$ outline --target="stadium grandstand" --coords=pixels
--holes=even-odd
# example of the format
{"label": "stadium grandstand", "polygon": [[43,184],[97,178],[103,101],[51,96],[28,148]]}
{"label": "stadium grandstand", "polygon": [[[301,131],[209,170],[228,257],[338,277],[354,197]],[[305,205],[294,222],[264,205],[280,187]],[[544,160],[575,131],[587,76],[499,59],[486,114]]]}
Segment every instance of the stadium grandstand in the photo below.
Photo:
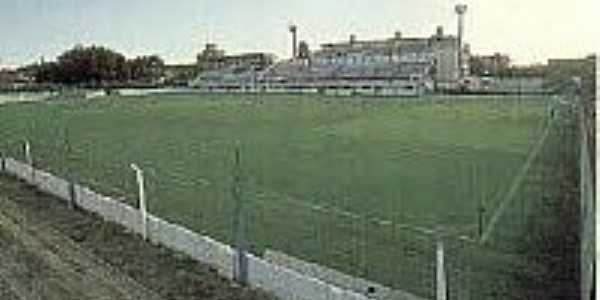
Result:
{"label": "stadium grandstand", "polygon": [[342,95],[360,94],[371,95],[419,95],[429,91],[458,89],[468,74],[468,63],[470,55],[469,44],[462,44],[462,14],[459,13],[459,36],[445,34],[443,27],[439,26],[430,37],[405,37],[399,31],[388,38],[373,40],[360,40],[353,33],[346,41],[322,44],[318,50],[311,52],[307,43],[303,41],[296,42],[296,26],[290,26],[293,35],[292,58],[276,61],[274,55],[266,53],[252,53],[228,56],[214,44],[207,44],[203,52],[198,55],[198,67],[200,74],[190,85],[209,92],[283,92],[316,93]]}

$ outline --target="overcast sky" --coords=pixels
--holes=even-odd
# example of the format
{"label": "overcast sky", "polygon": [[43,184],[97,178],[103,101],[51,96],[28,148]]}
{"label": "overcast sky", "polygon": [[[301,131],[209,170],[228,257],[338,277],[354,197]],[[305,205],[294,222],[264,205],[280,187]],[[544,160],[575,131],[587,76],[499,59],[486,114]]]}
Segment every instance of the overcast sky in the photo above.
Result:
{"label": "overcast sky", "polygon": [[[11,66],[33,62],[43,56],[48,60],[53,59],[60,53],[78,43],[104,45],[121,52],[129,57],[146,54],[159,54],[169,63],[191,63],[208,39],[218,44],[229,53],[248,51],[262,51],[273,52],[281,59],[291,55],[287,25],[293,20],[299,27],[299,39],[308,41],[313,50],[321,43],[348,39],[349,34],[354,33],[361,39],[386,38],[399,29],[406,36],[430,36],[438,25],[443,25],[446,32],[455,34],[457,25],[453,7],[459,1],[453,0],[170,0],[0,0],[0,65]],[[550,57],[578,57],[600,50],[600,0],[463,0],[469,7],[466,19],[466,39],[475,53],[488,54],[498,51],[509,54],[517,64],[543,62]]]}

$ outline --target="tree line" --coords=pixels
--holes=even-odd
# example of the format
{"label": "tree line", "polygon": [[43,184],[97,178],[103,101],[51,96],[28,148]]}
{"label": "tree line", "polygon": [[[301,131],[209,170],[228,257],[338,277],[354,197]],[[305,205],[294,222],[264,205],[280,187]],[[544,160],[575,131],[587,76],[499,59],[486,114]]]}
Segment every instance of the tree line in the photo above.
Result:
{"label": "tree line", "polygon": [[577,89],[573,79],[576,77],[580,80],[580,91],[584,96],[588,96],[594,95],[596,78],[596,56],[592,54],[584,58],[559,60],[553,63],[551,59],[547,64],[539,64],[522,66],[514,65],[499,66],[490,70],[486,70],[484,63],[477,57],[470,58],[470,73],[475,76],[489,76],[503,78],[512,78],[535,77],[543,78],[544,82],[544,88],[549,91],[556,92],[565,92],[571,90]]}
{"label": "tree line", "polygon": [[140,56],[132,59],[128,59],[122,54],[102,46],[98,46],[94,45],[85,47],[78,45],[59,55],[54,62],[44,62],[44,61],[26,66],[21,69],[36,79],[36,82],[41,83],[76,84],[81,84],[97,86],[119,82],[119,83],[135,81],[136,82],[153,82],[161,78],[164,74],[165,63],[158,55]]}

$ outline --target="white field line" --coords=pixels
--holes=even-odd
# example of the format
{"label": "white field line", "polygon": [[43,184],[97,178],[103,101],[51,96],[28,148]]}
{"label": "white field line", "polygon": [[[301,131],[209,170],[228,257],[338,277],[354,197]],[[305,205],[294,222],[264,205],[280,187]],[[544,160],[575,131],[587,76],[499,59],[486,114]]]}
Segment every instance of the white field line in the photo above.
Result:
{"label": "white field line", "polygon": [[[405,223],[400,223],[385,219],[375,217],[368,218],[369,223],[374,223],[381,226],[394,226],[398,229],[404,229],[409,230],[432,237],[447,237],[451,231],[442,231],[440,228],[432,229],[420,226],[416,226]],[[287,196],[285,202],[314,211],[326,214],[333,214],[355,220],[365,220],[365,216],[355,213],[347,211],[335,206],[327,206],[327,207],[320,205],[306,203],[301,201],[296,201],[293,197]],[[465,235],[457,236],[458,240],[473,242],[477,241]]]}
{"label": "white field line", "polygon": [[[356,220],[364,220],[366,216],[362,216],[358,214],[347,211],[335,206],[325,207],[318,205],[304,204],[303,206],[313,210],[325,213],[333,213],[345,217]],[[402,223],[396,223],[396,228],[407,229],[412,230],[423,234],[430,235],[435,235],[438,231],[423,227],[418,226],[414,226]],[[394,222],[389,220],[378,218],[368,218],[369,222],[374,223],[381,226],[393,226]]]}
{"label": "white field line", "polygon": [[542,137],[535,146],[533,150],[530,154],[525,164],[511,185],[509,191],[504,198],[496,210],[484,232],[480,240],[480,244],[484,245],[489,238],[494,229],[496,224],[502,215],[507,205],[514,197],[527,172],[531,166],[535,158],[538,156],[539,152],[544,144],[547,137],[549,135],[551,124],[548,124],[545,129]]}
{"label": "white field line", "polygon": [[[429,236],[440,237],[447,237],[453,235],[455,235],[457,239],[470,242],[476,242],[476,240],[466,235],[458,235],[463,231],[459,229],[453,230],[442,230],[441,228],[431,229],[427,227],[411,225],[407,223],[393,222],[395,221],[374,217],[368,218],[369,223],[373,223],[382,226],[396,226],[397,229],[405,229]],[[259,194],[265,195],[274,194],[278,197],[283,197],[285,202],[311,210],[326,214],[334,214],[343,217],[356,220],[365,220],[366,216],[341,209],[340,207],[327,205],[327,207],[321,205],[311,204],[297,200],[291,196],[278,193],[263,191],[259,191]],[[125,201],[127,197],[127,193],[124,191],[111,186],[103,188],[114,193],[112,196],[116,200],[121,201]],[[206,185],[212,185],[211,181],[203,178],[196,179],[194,180]],[[95,180],[91,179],[87,181],[97,187],[103,186]],[[157,172],[152,168],[146,168],[151,174],[156,175]],[[421,219],[421,218],[408,214],[403,215],[413,219]],[[176,176],[184,177],[184,175],[178,175]],[[173,174],[168,174],[169,176],[173,176]]]}
{"label": "white field line", "polygon": [[[432,229],[426,227],[410,225],[411,224],[394,222],[389,220],[378,218],[371,218],[368,220],[372,223],[375,223],[381,226],[395,226],[399,229],[405,229],[420,233],[425,235],[437,237],[445,237],[458,234],[460,233],[452,230],[447,230],[445,231],[440,228]],[[342,216],[357,220],[364,219],[364,216],[343,210],[337,207],[332,207],[326,208],[321,206],[315,205],[305,204],[310,209],[317,210],[325,213],[332,212]],[[456,237],[463,241],[476,242],[476,240],[466,235],[461,235]]]}
{"label": "white field line", "polygon": [[[328,206],[326,207],[321,205],[311,204],[297,200],[291,196],[287,195],[281,195],[280,193],[268,192],[263,190],[259,190],[258,194],[261,195],[275,194],[276,196],[285,198],[285,202],[311,210],[326,214],[330,214],[332,213],[344,217],[356,220],[364,220],[365,216],[347,211],[335,206]],[[471,242],[476,242],[476,240],[466,235],[457,236],[463,231],[459,229],[443,231],[439,229],[431,229],[427,227],[411,225],[407,223],[400,223],[396,222],[395,225],[397,229],[408,229],[425,235],[434,236],[443,236],[456,235],[459,240]],[[394,226],[394,221],[378,218],[368,218],[369,222],[382,226]],[[212,185],[211,181],[203,178],[195,179],[205,185]],[[421,218],[408,214],[404,214],[405,218],[407,216],[413,219],[421,219]],[[151,167],[149,171],[154,171]]]}

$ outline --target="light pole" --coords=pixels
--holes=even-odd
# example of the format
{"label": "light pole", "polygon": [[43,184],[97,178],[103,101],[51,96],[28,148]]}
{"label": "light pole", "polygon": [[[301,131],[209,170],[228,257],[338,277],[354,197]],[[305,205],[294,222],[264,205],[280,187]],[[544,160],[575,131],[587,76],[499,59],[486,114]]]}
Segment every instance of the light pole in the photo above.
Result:
{"label": "light pole", "polygon": [[464,16],[467,11],[467,5],[461,4],[455,6],[455,12],[457,13],[458,17],[458,32],[457,36],[458,42],[458,56],[459,74],[460,78],[463,78],[464,74],[463,66],[464,67],[462,48],[462,42],[464,31]]}
{"label": "light pole", "polygon": [[294,24],[290,24],[289,26],[289,30],[292,35],[292,57],[294,60],[297,56],[297,26]]}

